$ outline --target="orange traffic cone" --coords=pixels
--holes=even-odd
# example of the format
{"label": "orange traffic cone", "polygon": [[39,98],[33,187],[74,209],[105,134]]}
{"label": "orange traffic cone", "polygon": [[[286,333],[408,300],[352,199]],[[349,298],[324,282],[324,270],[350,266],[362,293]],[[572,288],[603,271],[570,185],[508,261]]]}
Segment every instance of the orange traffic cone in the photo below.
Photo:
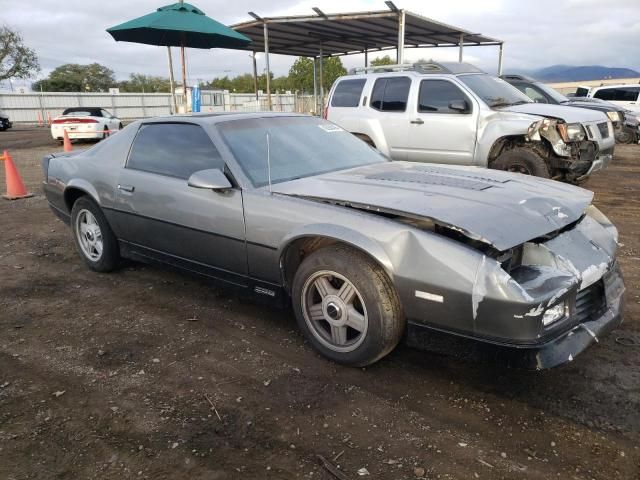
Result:
{"label": "orange traffic cone", "polygon": [[63,132],[63,151],[68,152],[72,151],[72,146],[66,129],[64,129]]}
{"label": "orange traffic cone", "polygon": [[33,196],[33,194],[28,193],[17,169],[9,153],[5,150],[2,157],[0,159],[4,160],[5,168],[5,173],[7,189],[7,193],[2,197],[9,200],[13,200],[21,198],[25,198]]}

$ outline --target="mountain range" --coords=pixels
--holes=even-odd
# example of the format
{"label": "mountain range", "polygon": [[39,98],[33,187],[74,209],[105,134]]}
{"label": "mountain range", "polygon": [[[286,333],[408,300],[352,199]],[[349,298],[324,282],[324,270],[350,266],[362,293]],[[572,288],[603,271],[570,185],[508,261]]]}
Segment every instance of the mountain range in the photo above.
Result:
{"label": "mountain range", "polygon": [[523,74],[545,82],[567,82],[593,80],[624,78],[636,78],[640,77],[640,72],[626,68],[609,67],[597,65],[587,66],[554,65],[549,67],[533,70],[513,70],[506,73],[512,73]]}

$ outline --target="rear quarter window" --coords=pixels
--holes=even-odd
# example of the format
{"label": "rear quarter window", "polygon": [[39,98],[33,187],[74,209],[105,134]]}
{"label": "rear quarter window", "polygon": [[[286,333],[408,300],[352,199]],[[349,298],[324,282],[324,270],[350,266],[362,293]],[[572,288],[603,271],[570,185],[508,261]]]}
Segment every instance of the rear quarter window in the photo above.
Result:
{"label": "rear quarter window", "polygon": [[331,106],[336,107],[358,107],[360,99],[366,80],[367,79],[352,79],[350,80],[342,80],[336,85],[331,102]]}

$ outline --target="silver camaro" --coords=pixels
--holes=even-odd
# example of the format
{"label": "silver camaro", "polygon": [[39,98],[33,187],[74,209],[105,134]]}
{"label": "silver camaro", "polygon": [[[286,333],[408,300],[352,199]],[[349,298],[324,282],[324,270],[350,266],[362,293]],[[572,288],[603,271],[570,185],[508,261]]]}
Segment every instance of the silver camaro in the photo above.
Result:
{"label": "silver camaro", "polygon": [[567,362],[620,323],[624,285],[616,260],[617,230],[591,203],[592,193],[577,187],[517,174],[476,168],[392,162],[346,131],[321,119],[301,115],[258,113],[167,117],[139,121],[86,151],[46,155],[43,161],[45,195],[54,212],[71,226],[77,250],[90,269],[100,272],[115,270],[121,257],[166,264],[219,281],[280,304],[292,303],[301,330],[316,349],[335,362],[360,366],[373,363],[391,351],[405,337],[411,339],[439,331],[474,339],[514,353],[520,365],[541,369]]}

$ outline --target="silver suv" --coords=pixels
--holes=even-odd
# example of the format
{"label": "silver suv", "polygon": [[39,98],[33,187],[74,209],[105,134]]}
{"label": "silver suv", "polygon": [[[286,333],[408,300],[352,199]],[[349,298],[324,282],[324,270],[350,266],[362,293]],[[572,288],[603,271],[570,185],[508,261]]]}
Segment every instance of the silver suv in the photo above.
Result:
{"label": "silver suv", "polygon": [[612,159],[615,142],[613,127],[606,115],[597,111],[533,102],[513,86],[467,63],[430,63],[388,66],[363,69],[337,79],[330,92],[324,117],[358,136],[394,160],[482,166],[574,182],[586,178],[589,174],[606,166]]}

